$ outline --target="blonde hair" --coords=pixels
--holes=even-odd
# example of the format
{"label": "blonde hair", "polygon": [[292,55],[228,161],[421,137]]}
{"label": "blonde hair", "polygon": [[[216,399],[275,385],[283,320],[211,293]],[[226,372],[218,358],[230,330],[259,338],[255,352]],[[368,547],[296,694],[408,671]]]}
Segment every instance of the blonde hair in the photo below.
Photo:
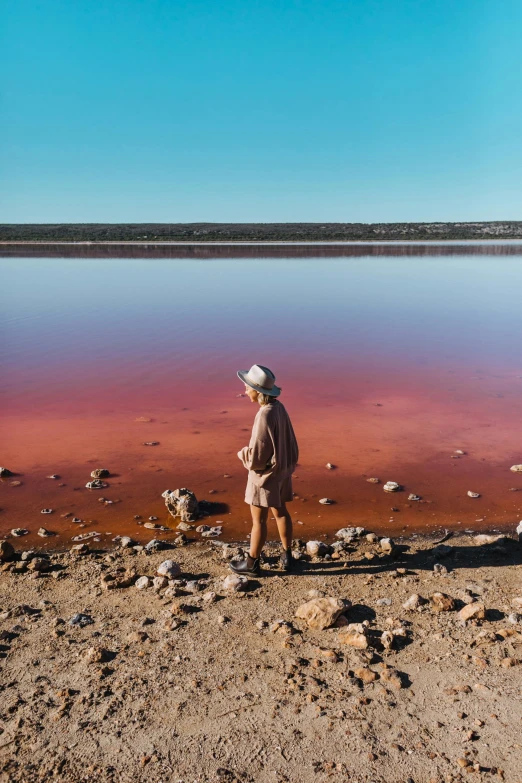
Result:
{"label": "blonde hair", "polygon": [[268,405],[273,398],[273,396],[258,392],[257,401],[258,402],[260,406],[264,406]]}

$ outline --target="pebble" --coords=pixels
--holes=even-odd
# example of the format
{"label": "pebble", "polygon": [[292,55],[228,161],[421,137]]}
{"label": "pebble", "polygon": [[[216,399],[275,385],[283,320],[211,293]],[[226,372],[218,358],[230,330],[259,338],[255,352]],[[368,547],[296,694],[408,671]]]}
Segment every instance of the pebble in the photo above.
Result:
{"label": "pebble", "polygon": [[472,491],[468,491],[467,494],[470,498],[479,498],[480,496],[480,494]]}
{"label": "pebble", "polygon": [[13,475],[13,473],[8,469],[4,467],[0,467],[0,477],[8,477]]}
{"label": "pebble", "polygon": [[455,600],[450,596],[446,594],[439,592],[435,592],[430,599],[432,608],[438,612],[442,612],[453,611],[455,608]]}
{"label": "pebble", "polygon": [[108,477],[110,473],[108,469],[100,468],[98,469],[94,469],[91,473],[91,478],[96,479],[100,479]]}
{"label": "pebble", "polygon": [[134,584],[135,587],[140,590],[145,589],[151,586],[151,582],[148,576],[142,576],[137,579]]}
{"label": "pebble", "polygon": [[334,469],[335,466],[332,463],[328,462],[325,467],[330,470]]}
{"label": "pebble", "polygon": [[421,499],[421,497],[415,494],[411,493],[408,496],[408,500],[411,501],[420,501]]}
{"label": "pebble", "polygon": [[85,485],[86,488],[91,489],[101,489],[106,488],[110,485],[98,479],[93,479],[93,481],[89,482]]}
{"label": "pebble", "polygon": [[326,497],[319,500],[319,503],[323,505],[329,505],[334,503],[334,500]]}
{"label": "pebble", "polygon": [[92,616],[86,613],[76,613],[69,621],[70,626],[80,627],[82,628],[86,626],[94,623]]}
{"label": "pebble", "polygon": [[308,541],[306,544],[306,553],[312,557],[316,557],[326,555],[330,549],[328,545],[323,542],[319,541]]}
{"label": "pebble", "polygon": [[510,471],[519,473],[518,472],[522,473],[522,464],[517,464],[519,465],[515,465],[511,466]]}
{"label": "pebble", "polygon": [[419,594],[412,594],[408,600],[401,605],[407,611],[413,611],[417,609],[426,602]]}
{"label": "pebble", "polygon": [[384,537],[386,538],[381,538],[379,542],[379,546],[382,552],[386,554],[392,554],[394,550],[394,544],[393,539]]}
{"label": "pebble", "polygon": [[26,529],[20,528],[16,528],[11,530],[11,534],[16,537],[20,537],[28,534],[30,532]]}
{"label": "pebble", "polygon": [[47,477],[47,478],[55,480],[57,480],[61,477],[57,474],[52,474],[48,476]]}
{"label": "pebble", "polygon": [[245,575],[231,574],[224,578],[223,582],[223,586],[225,590],[229,590],[235,592],[243,591],[247,588],[248,584],[248,579]]}
{"label": "pebble", "polygon": [[383,488],[385,492],[395,492],[399,491],[402,487],[396,482],[392,481],[388,481],[384,484]]}
{"label": "pebble", "polygon": [[169,559],[164,561],[158,566],[157,571],[157,575],[166,577],[169,579],[175,579],[179,576],[181,572],[181,566],[173,560]]}
{"label": "pebble", "polygon": [[459,619],[465,622],[472,619],[476,620],[480,620],[485,619],[485,607],[483,603],[478,602],[474,602],[464,606],[458,613]]}
{"label": "pebble", "polygon": [[351,603],[347,601],[337,598],[327,596],[319,598],[313,598],[309,601],[299,606],[295,612],[295,616],[306,621],[308,626],[313,629],[322,630],[333,625],[341,613],[345,611],[350,607]]}
{"label": "pebble", "polygon": [[377,599],[375,603],[376,603],[377,606],[389,606],[393,603],[391,598],[384,597],[384,598]]}

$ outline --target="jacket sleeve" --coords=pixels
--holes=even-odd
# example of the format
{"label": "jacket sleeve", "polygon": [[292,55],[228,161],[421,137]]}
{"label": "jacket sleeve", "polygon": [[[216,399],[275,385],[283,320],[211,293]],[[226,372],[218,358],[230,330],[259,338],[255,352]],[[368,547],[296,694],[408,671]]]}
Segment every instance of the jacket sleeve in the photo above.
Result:
{"label": "jacket sleeve", "polygon": [[258,416],[255,421],[249,446],[242,449],[239,453],[242,462],[245,468],[249,470],[260,471],[265,470],[268,462],[274,453],[273,437],[269,425],[264,416]]}

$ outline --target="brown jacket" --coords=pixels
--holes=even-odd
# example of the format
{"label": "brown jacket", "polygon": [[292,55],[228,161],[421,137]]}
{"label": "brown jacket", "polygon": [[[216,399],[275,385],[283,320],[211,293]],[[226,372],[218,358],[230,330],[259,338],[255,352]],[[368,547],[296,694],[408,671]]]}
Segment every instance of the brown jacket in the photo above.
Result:
{"label": "brown jacket", "polygon": [[238,456],[249,471],[249,477],[256,485],[270,489],[271,485],[292,474],[295,468],[299,456],[297,440],[288,414],[285,407],[275,398],[267,406],[260,406],[255,418],[249,445],[238,452]]}

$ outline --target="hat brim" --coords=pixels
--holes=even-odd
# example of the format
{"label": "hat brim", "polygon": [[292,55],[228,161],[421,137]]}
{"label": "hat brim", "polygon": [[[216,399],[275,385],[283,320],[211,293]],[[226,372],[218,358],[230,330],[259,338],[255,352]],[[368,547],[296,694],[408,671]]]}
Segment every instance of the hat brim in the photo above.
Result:
{"label": "hat brim", "polygon": [[244,383],[260,393],[276,397],[281,393],[281,389],[275,385],[269,390],[255,384],[248,380],[246,376],[248,376],[248,370],[240,370],[236,372],[238,376]]}

